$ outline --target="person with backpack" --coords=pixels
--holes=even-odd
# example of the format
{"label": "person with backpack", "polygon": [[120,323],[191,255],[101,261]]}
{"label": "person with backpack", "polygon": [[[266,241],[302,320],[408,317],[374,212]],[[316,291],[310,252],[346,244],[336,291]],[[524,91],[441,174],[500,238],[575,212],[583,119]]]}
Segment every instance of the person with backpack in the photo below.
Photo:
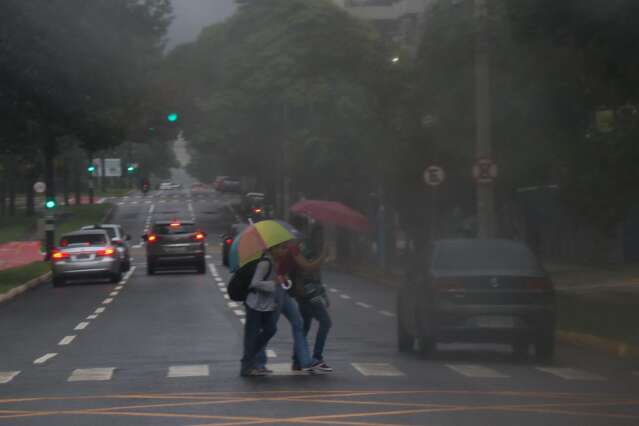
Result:
{"label": "person with backpack", "polygon": [[[269,341],[276,333],[279,314],[285,295],[285,290],[281,287],[284,283],[281,277],[277,274],[278,268],[287,253],[287,244],[283,243],[273,247],[266,251],[262,257],[253,265],[255,269],[246,291],[245,300],[246,317],[244,331],[244,347],[240,376],[262,376],[269,373],[261,365],[260,355],[265,349]],[[236,293],[244,290],[240,287],[243,271],[239,270],[229,283],[229,291],[232,287]]]}
{"label": "person with backpack", "polygon": [[[331,316],[328,310],[330,303],[326,290],[323,284],[319,267],[304,268],[302,264],[296,263],[293,275],[293,293],[297,301],[303,321],[304,336],[308,335],[314,318],[318,323],[318,330],[316,335],[312,358],[312,366],[315,371],[329,373],[334,370],[324,361],[323,353],[328,334],[332,326]],[[301,255],[306,259],[317,259],[322,260],[321,247],[324,247],[323,228],[319,225],[315,225],[311,231],[310,236],[302,246]],[[318,260],[306,264],[313,266],[317,265]],[[294,359],[294,364],[298,360]]]}

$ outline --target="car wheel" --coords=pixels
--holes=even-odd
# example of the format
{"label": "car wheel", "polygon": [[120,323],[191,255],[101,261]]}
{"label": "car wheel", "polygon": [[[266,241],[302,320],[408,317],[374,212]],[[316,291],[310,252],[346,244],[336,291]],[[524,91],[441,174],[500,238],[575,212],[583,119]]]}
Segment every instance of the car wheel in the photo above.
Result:
{"label": "car wheel", "polygon": [[397,324],[397,336],[398,350],[401,352],[409,352],[413,350],[414,341],[414,337],[408,333],[401,323],[398,317]]}
{"label": "car wheel", "polygon": [[436,350],[436,340],[432,337],[427,336],[423,336],[418,339],[418,351],[420,358],[424,359],[428,359],[432,357]]}
{"label": "car wheel", "polygon": [[59,276],[54,276],[53,279],[53,286],[56,287],[60,287],[64,285],[65,285],[65,280],[63,277]]}
{"label": "car wheel", "polygon": [[545,333],[540,335],[536,338],[535,345],[535,357],[537,361],[541,363],[548,364],[552,363],[554,357],[555,347],[555,341],[553,333]]}
{"label": "car wheel", "polygon": [[122,278],[122,272],[118,272],[118,273],[111,274],[110,281],[112,283],[118,283]]}
{"label": "car wheel", "polygon": [[155,273],[155,269],[154,262],[149,258],[147,258],[147,275],[152,275]]}

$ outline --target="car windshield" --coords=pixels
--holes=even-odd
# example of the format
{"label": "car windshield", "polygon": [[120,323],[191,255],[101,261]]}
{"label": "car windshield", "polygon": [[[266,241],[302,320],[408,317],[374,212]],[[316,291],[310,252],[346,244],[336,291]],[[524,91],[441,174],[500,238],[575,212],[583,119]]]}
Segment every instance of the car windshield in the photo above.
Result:
{"label": "car windshield", "polygon": [[528,248],[520,244],[494,242],[476,243],[472,241],[459,241],[439,244],[434,253],[432,264],[433,271],[440,273],[494,273],[500,271],[522,273],[541,273],[542,271],[537,261]]}
{"label": "car windshield", "polygon": [[89,246],[93,246],[104,245],[108,242],[104,234],[84,234],[82,235],[68,235],[61,238],[60,243],[60,247],[75,246],[80,245]]}
{"label": "car windshield", "polygon": [[196,231],[195,224],[188,224],[180,223],[182,224],[173,223],[171,224],[158,224],[154,225],[153,230],[157,235],[166,235],[187,234],[192,233]]}

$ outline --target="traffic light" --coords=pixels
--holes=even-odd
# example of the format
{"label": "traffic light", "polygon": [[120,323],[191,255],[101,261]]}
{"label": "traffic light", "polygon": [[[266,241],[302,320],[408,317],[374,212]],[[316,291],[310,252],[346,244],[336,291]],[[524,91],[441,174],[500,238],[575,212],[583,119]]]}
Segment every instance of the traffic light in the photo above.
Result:
{"label": "traffic light", "polygon": [[96,169],[96,166],[92,164],[91,164],[87,167],[87,171],[91,174],[95,173]]}
{"label": "traffic light", "polygon": [[179,117],[178,113],[172,112],[167,115],[167,120],[172,123],[178,122],[177,121]]}
{"label": "traffic light", "polygon": [[54,209],[57,205],[57,203],[54,197],[47,197],[44,205],[47,210],[49,210]]}
{"label": "traffic light", "polygon": [[136,170],[136,166],[133,164],[129,164],[127,168],[127,172],[130,174],[133,174]]}

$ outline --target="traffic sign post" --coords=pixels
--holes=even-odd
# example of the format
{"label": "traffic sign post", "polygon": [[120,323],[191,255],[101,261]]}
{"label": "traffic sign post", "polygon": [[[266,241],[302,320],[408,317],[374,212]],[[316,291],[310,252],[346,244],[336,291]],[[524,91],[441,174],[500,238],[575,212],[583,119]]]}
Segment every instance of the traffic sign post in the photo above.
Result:
{"label": "traffic sign post", "polygon": [[34,183],[33,188],[36,193],[41,194],[45,192],[46,190],[46,184],[43,182],[39,181],[39,182]]}
{"label": "traffic sign post", "polygon": [[486,158],[479,158],[473,167],[473,176],[477,183],[482,184],[489,184],[493,182],[498,176],[498,168],[497,164],[490,159]]}
{"label": "traffic sign post", "polygon": [[431,199],[430,226],[430,239],[434,241],[436,232],[437,212],[438,202],[437,197],[438,187],[444,182],[446,177],[444,169],[442,167],[435,165],[431,165],[426,168],[424,172],[424,182],[430,187]]}

